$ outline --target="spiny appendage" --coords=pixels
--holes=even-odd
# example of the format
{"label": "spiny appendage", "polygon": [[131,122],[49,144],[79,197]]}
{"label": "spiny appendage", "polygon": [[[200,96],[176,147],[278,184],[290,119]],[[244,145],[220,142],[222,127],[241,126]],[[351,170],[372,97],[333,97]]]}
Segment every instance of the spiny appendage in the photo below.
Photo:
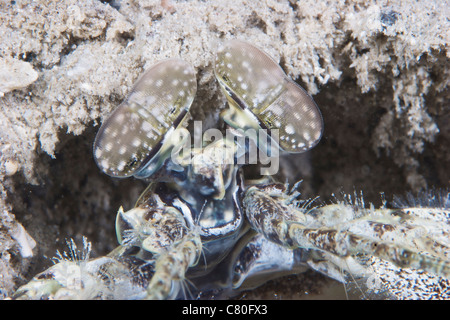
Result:
{"label": "spiny appendage", "polygon": [[27,284],[19,288],[14,295],[13,299],[42,300],[54,300],[129,299],[140,299],[145,297],[145,289],[153,272],[152,266],[145,261],[136,257],[122,256],[116,253],[122,250],[115,250],[108,255],[89,260],[90,244],[84,240],[84,248],[79,251],[73,241],[68,242],[69,246],[69,251],[57,254],[55,258],[56,264],[36,276]]}
{"label": "spiny appendage", "polygon": [[63,284],[61,283],[56,275],[60,273],[59,270],[63,268],[63,266],[59,264],[53,266],[41,273],[34,277],[31,281],[26,284],[22,286],[16,291],[12,297],[13,299],[24,300],[36,300],[53,299],[58,291],[63,288]]}
{"label": "spiny appendage", "polygon": [[296,224],[290,226],[289,235],[298,246],[309,247],[326,251],[342,257],[359,254],[365,254],[372,255],[391,262],[402,268],[410,268],[421,269],[441,276],[450,277],[450,261],[435,257],[406,248],[400,247],[394,243],[389,244],[374,240],[365,238],[362,236],[353,234],[346,231],[339,231],[331,229],[308,229]]}
{"label": "spiny appendage", "polygon": [[405,201],[397,196],[394,201],[394,206],[399,208],[392,213],[398,216],[402,223],[409,228],[413,228],[418,229],[428,236],[429,240],[426,244],[429,247],[423,250],[427,251],[431,251],[450,260],[450,192],[447,190],[430,190],[419,193],[415,198],[409,193]]}
{"label": "spiny appendage", "polygon": [[[436,190],[434,189],[430,189],[418,193],[418,195],[413,195],[412,193],[408,193],[406,197],[394,196],[393,207],[396,208],[412,208],[417,209],[421,208],[428,209],[437,209],[435,210],[430,210],[426,217],[429,218],[450,223],[450,191],[447,189]],[[436,215],[434,213],[436,212],[441,212]]]}
{"label": "spiny appendage", "polygon": [[313,208],[312,203],[318,198],[300,201],[296,199],[299,195],[296,189],[299,183],[295,184],[290,191],[282,184],[274,183],[270,184],[250,187],[246,192],[242,202],[245,211],[248,219],[255,230],[262,234],[268,239],[278,244],[289,247],[293,245],[292,241],[287,233],[288,229],[286,222],[297,222],[303,225],[307,223],[306,213],[309,213]]}
{"label": "spiny appendage", "polygon": [[344,217],[346,211],[355,210],[355,219],[338,224],[332,227],[310,228],[304,226],[292,225],[292,230],[297,229],[295,237],[298,240],[302,239],[303,245],[309,243],[317,247],[341,256],[352,254],[362,253],[373,255],[396,264],[396,266],[422,269],[445,277],[449,277],[450,265],[450,244],[446,225],[441,225],[440,229],[431,219],[420,219],[420,223],[413,222],[411,218],[406,219],[399,217],[398,212],[390,209],[367,209],[342,205],[325,206],[316,210],[326,214],[329,208],[337,215],[340,211]]}
{"label": "spiny appendage", "polygon": [[[342,257],[359,254],[369,254],[391,262],[401,267],[419,268],[444,277],[450,277],[450,260],[448,256],[448,240],[439,246],[430,244],[434,240],[429,238],[429,235],[415,228],[404,225],[403,220],[390,209],[367,209],[343,203],[325,206],[306,212],[295,206],[285,204],[279,196],[274,197],[267,192],[260,190],[256,187],[251,187],[246,193],[243,204],[250,222],[254,229],[263,234],[270,240],[282,245],[290,247],[297,247],[321,250]],[[332,223],[324,223],[330,219]],[[424,253],[423,249],[431,249]]]}
{"label": "spiny appendage", "polygon": [[141,197],[136,207],[125,212],[120,208],[116,222],[116,228],[119,240],[122,245],[129,248],[137,247],[142,249],[141,255],[152,265],[154,273],[147,286],[146,299],[173,299],[177,297],[184,284],[187,280],[185,274],[188,269],[196,264],[202,248],[199,230],[193,226],[192,221],[186,221],[184,216],[179,210],[164,203],[156,193],[150,189],[145,192],[146,197]]}
{"label": "spiny appendage", "polygon": [[287,228],[285,221],[286,217],[283,217],[290,211],[286,205],[281,201],[274,200],[269,193],[256,187],[250,187],[247,191],[243,200],[243,208],[251,225],[258,233],[262,234],[269,240],[281,245],[288,247],[292,247],[293,243],[288,237]]}
{"label": "spiny appendage", "polygon": [[183,236],[189,231],[184,220],[179,214],[178,210],[168,208],[164,210],[152,210],[148,211],[145,222],[140,226],[139,230],[141,242],[140,243],[140,247],[146,251],[158,254],[165,251],[173,242],[183,238]]}
{"label": "spiny appendage", "polygon": [[[55,300],[66,299],[95,299],[104,298],[114,293],[105,281],[105,274],[107,267],[115,271],[121,270],[121,273],[128,272],[124,268],[121,263],[111,258],[105,257],[101,257],[91,260],[89,258],[91,248],[91,244],[83,237],[83,249],[78,249],[73,239],[67,240],[68,251],[61,252],[57,250],[57,254],[52,260],[56,263],[48,269],[34,277],[31,281],[17,290],[13,298],[18,299],[42,300],[43,299]],[[119,278],[120,274],[118,273],[113,275]],[[114,268],[108,267],[114,264]]]}
{"label": "spiny appendage", "polygon": [[37,275],[29,282],[18,289],[12,297],[16,299],[56,299],[61,293],[63,288],[67,288],[67,290],[76,289],[79,283],[79,270],[84,267],[84,266],[89,259],[91,248],[91,243],[83,236],[83,245],[82,249],[78,249],[76,244],[73,239],[67,240],[68,251],[60,252],[58,250],[56,255],[52,260],[55,264],[43,272]]}
{"label": "spiny appendage", "polygon": [[[356,234],[388,244],[393,244],[405,248],[410,248],[414,251],[427,253],[445,260],[450,257],[450,223],[444,223],[450,215],[450,211],[448,207],[449,200],[444,200],[450,194],[437,191],[425,193],[432,199],[423,199],[426,195],[422,195],[420,201],[409,196],[408,206],[397,209],[387,209],[385,201],[381,208],[375,209],[371,204],[366,208],[362,194],[352,196],[344,194],[344,199],[339,201],[335,204],[318,208],[307,215],[307,227],[327,227]],[[396,205],[400,205],[397,199]],[[411,207],[414,203],[417,207]]]}
{"label": "spiny appendage", "polygon": [[185,285],[187,280],[185,275],[188,269],[196,265],[200,257],[202,250],[202,244],[199,232],[194,230],[189,232],[182,240],[173,244],[166,252],[161,254],[157,259],[155,265],[155,272],[147,289],[147,299],[157,300],[170,299],[175,299],[182,291],[187,297],[185,289],[189,290]]}
{"label": "spiny appendage", "polygon": [[180,211],[161,202],[158,196],[152,194],[152,198],[148,199],[132,209],[125,212],[122,208],[119,209],[116,221],[116,231],[120,244],[129,247],[138,247],[156,256],[165,251],[174,243],[182,239],[188,231],[188,227],[184,218]]}

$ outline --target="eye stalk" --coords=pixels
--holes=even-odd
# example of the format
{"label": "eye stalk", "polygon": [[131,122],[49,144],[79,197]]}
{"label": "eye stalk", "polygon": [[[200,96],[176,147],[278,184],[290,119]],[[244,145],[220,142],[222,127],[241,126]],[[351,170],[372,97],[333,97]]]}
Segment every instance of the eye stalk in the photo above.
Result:
{"label": "eye stalk", "polygon": [[[307,151],[313,147],[320,141],[323,131],[323,120],[319,109],[309,94],[286,75],[279,65],[268,55],[254,46],[240,40],[232,40],[225,43],[218,49],[215,62],[215,75],[231,107],[223,113],[223,119],[232,127],[243,130],[252,129],[266,129],[268,134],[272,139],[283,150],[290,153],[299,153]],[[257,141],[259,148],[263,142]]]}
{"label": "eye stalk", "polygon": [[170,156],[171,150],[187,135],[182,133],[187,130],[180,127],[188,112],[193,101],[197,89],[195,68],[180,59],[168,59],[155,64],[140,77],[125,100],[119,105],[102,125],[96,137],[94,144],[94,159],[101,170],[112,177],[127,177],[134,176],[140,178],[148,177],[161,167],[166,159]]}

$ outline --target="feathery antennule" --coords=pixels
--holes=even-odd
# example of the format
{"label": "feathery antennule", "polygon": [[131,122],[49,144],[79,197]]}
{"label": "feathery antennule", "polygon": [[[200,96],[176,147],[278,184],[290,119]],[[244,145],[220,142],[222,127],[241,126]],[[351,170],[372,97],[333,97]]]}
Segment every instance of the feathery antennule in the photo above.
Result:
{"label": "feathery antennule", "polygon": [[416,196],[409,193],[404,197],[400,197],[398,196],[394,197],[393,205],[410,218],[419,219],[424,219],[428,221],[433,221],[437,223],[444,223],[450,227],[450,193],[449,189],[439,190],[432,189],[421,192]]}
{"label": "feathery antennule", "polygon": [[410,207],[425,208],[433,208],[450,209],[450,190],[446,189],[430,189],[423,191],[419,192],[416,196],[409,192],[405,197],[399,196],[394,196],[393,205],[396,208],[406,208]]}
{"label": "feathery antennule", "polygon": [[64,261],[76,262],[76,263],[88,261],[90,256],[92,244],[88,241],[86,237],[83,236],[82,241],[82,245],[83,245],[82,249],[78,249],[78,248],[73,238],[66,240],[66,244],[69,250],[61,252],[57,250],[56,255],[52,260],[55,264]]}
{"label": "feathery antennule", "polygon": [[364,199],[363,191],[361,189],[360,191],[354,190],[353,194],[349,193],[342,192],[338,195],[334,194],[334,193],[330,196],[332,196],[332,202],[337,204],[341,204],[355,207],[359,209],[363,209],[366,208],[366,203]]}

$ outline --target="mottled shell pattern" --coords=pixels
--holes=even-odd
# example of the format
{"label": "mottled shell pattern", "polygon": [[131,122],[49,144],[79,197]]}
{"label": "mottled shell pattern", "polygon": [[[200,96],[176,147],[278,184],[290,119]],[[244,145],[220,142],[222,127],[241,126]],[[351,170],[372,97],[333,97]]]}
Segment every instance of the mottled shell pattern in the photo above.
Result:
{"label": "mottled shell pattern", "polygon": [[192,66],[180,59],[168,59],[155,64],[140,77],[127,97],[113,112],[103,124],[97,134],[94,146],[94,159],[101,170],[112,177],[127,177],[139,174],[149,162],[154,160],[169,134],[173,132],[182,122],[189,110],[197,90],[196,73]]}
{"label": "mottled shell pattern", "polygon": [[279,147],[285,151],[292,153],[304,152],[315,146],[321,138],[323,130],[323,121],[320,111],[310,95],[286,75],[279,65],[268,55],[254,46],[245,42],[237,40],[230,40],[218,48],[215,63],[215,74],[231,106],[238,107],[256,121],[261,129],[267,129],[269,132],[274,129],[279,129]]}

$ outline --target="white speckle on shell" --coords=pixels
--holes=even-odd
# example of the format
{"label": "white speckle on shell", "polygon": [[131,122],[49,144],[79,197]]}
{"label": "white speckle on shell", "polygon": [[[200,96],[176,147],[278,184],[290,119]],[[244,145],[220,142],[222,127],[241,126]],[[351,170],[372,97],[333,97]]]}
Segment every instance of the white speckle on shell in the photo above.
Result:
{"label": "white speckle on shell", "polygon": [[158,63],[148,69],[134,85],[129,95],[117,108],[102,125],[94,143],[94,158],[97,164],[106,174],[117,177],[126,177],[139,174],[138,170],[146,165],[143,161],[154,161],[148,158],[148,154],[156,147],[161,147],[161,143],[169,130],[176,128],[180,125],[191,105],[197,89],[195,69],[185,62],[179,59],[169,59]]}
{"label": "white speckle on shell", "polygon": [[287,126],[286,124],[285,130],[287,134],[292,135],[295,133],[295,130],[292,124],[288,124]]}
{"label": "white speckle on shell", "polygon": [[[228,97],[237,100],[236,105],[244,110],[248,110],[268,129],[278,129],[280,134],[280,148],[288,152],[303,152],[317,144],[321,137],[323,128],[323,123],[320,111],[312,99],[304,90],[288,77],[276,62],[264,52],[250,44],[237,40],[232,40],[224,43],[216,54],[215,74]],[[240,126],[239,122],[230,122],[230,125]]]}
{"label": "white speckle on shell", "polygon": [[125,146],[121,146],[119,150],[119,154],[124,155],[127,151],[127,147]]}

